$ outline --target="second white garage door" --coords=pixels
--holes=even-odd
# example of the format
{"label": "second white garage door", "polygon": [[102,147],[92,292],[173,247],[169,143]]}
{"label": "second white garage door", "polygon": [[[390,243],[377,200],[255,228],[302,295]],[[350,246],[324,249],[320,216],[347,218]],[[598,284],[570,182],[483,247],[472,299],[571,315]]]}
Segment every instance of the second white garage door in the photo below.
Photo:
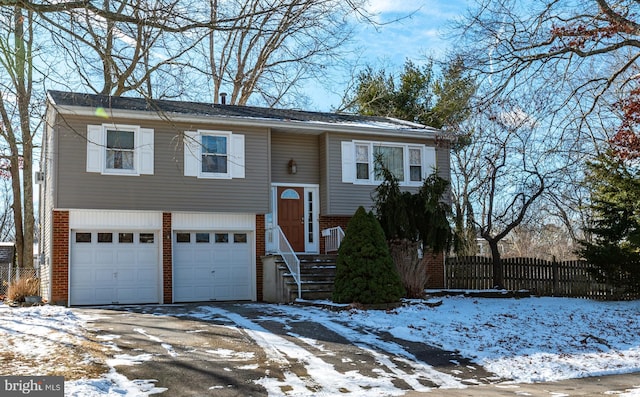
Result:
{"label": "second white garage door", "polygon": [[173,287],[174,302],[189,302],[223,300],[251,300],[253,296],[253,252],[250,233],[239,232],[200,231],[196,232],[181,231],[174,233]]}

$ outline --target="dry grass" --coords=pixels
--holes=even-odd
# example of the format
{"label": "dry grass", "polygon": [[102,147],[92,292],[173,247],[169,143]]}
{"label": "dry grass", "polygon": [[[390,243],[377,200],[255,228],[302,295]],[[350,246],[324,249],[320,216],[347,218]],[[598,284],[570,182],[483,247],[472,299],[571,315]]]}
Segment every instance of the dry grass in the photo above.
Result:
{"label": "dry grass", "polygon": [[26,296],[36,296],[39,294],[39,290],[40,280],[37,278],[28,277],[24,277],[12,282],[9,286],[7,296],[8,299],[15,302],[24,302]]}

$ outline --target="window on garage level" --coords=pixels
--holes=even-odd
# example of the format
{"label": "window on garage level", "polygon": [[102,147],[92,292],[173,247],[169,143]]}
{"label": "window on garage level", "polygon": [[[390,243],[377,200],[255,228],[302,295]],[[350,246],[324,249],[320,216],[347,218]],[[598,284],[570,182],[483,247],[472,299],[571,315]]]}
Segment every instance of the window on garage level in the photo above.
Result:
{"label": "window on garage level", "polygon": [[101,232],[99,233],[98,234],[98,243],[112,243],[113,241],[113,234],[111,233]]}
{"label": "window on garage level", "polygon": [[139,242],[143,244],[153,244],[154,242],[154,234],[152,233],[140,233],[139,238]]}
{"label": "window on garage level", "polygon": [[118,242],[121,243],[132,243],[134,242],[134,238],[133,233],[119,233],[119,238]]}
{"label": "window on garage level", "polygon": [[196,233],[196,243],[209,243],[210,241],[210,234],[208,233]]}
{"label": "window on garage level", "polygon": [[227,233],[216,233],[215,236],[215,242],[218,243],[228,243],[229,241],[229,234]]}
{"label": "window on garage level", "polygon": [[91,243],[92,239],[92,234],[87,232],[82,232],[80,233],[76,233],[75,236],[75,242],[78,243]]}
{"label": "window on garage level", "polygon": [[176,242],[179,243],[190,243],[191,239],[190,237],[191,237],[190,233],[176,233]]}

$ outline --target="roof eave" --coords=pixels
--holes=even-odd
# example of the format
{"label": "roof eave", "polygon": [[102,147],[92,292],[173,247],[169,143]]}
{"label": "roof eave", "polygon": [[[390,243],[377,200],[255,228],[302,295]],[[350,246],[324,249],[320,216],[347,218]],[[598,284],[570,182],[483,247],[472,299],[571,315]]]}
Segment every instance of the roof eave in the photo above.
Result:
{"label": "roof eave", "polygon": [[[241,126],[254,125],[272,128],[291,129],[313,133],[321,133],[327,131],[349,133],[365,133],[373,135],[383,135],[406,136],[435,139],[436,135],[440,139],[449,139],[443,131],[431,127],[419,128],[389,128],[377,126],[369,126],[361,124],[352,125],[333,123],[266,119],[242,117],[189,114],[166,112],[162,113],[147,111],[116,109],[106,109],[106,117],[121,118],[133,118],[147,120],[158,120],[169,119],[175,122],[198,122],[211,123],[213,119],[218,124],[233,126]],[[95,109],[90,107],[70,105],[58,105],[50,97],[50,102],[57,112],[64,115],[89,116],[102,117],[97,115]]]}

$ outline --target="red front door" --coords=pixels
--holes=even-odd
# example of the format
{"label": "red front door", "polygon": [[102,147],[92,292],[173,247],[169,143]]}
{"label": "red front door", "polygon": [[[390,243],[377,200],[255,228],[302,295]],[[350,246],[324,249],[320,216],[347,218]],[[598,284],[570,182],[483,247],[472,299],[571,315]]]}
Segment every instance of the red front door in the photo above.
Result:
{"label": "red front door", "polygon": [[278,201],[278,224],[282,230],[292,248],[296,252],[305,252],[305,246],[304,231],[305,227],[304,220],[304,188],[284,187],[277,187]]}

